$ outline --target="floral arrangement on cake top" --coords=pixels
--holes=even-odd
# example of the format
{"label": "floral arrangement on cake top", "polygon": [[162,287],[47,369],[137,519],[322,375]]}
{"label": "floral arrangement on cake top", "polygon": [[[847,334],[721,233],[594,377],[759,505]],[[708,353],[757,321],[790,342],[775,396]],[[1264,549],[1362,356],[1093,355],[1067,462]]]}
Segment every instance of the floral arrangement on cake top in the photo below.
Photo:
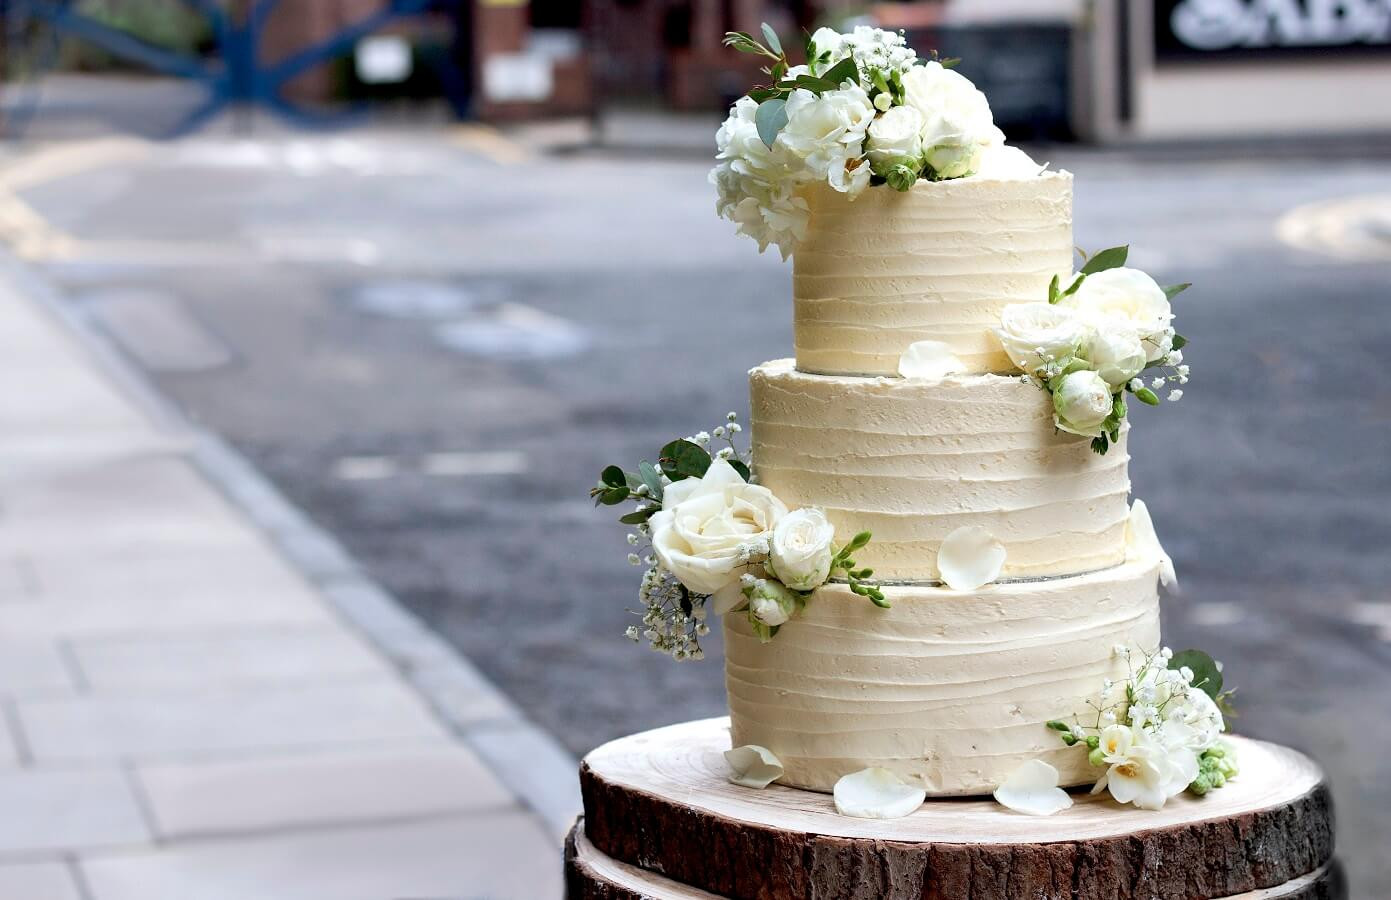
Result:
{"label": "floral arrangement on cake top", "polygon": [[[635,528],[628,536],[630,564],[647,566],[639,589],[642,622],[625,631],[634,642],[645,638],[653,649],[679,660],[703,659],[699,639],[708,634],[707,605],[717,614],[743,611],[760,641],[769,642],[787,621],[802,609],[813,591],[834,577],[844,580],[852,592],[883,608],[890,606],[881,590],[869,580],[873,570],[857,567],[852,555],[870,541],[870,532],[859,533],[843,547],[834,546],[834,529],[821,510],[812,507],[791,510],[769,490],[754,482],[749,461],[735,443],[742,429],[732,411],[721,426],[664,445],[655,463],[643,460],[633,473],[613,464],[605,468],[590,495],[598,505],[638,504],[619,521]],[[711,443],[726,443],[711,453]]]}
{"label": "floral arrangement on cake top", "polygon": [[[1128,674],[1124,680],[1103,682],[1102,701],[1093,704],[1094,716],[1047,723],[1066,745],[1087,752],[1090,765],[1102,771],[1091,793],[1109,792],[1115,801],[1148,810],[1160,810],[1169,799],[1185,791],[1202,796],[1239,774],[1235,748],[1220,739],[1227,727],[1222,710],[1229,709],[1230,691],[1223,691],[1222,665],[1200,650],[1187,650],[1177,654],[1166,648],[1148,653],[1120,644],[1112,652],[1126,663]],[[1048,815],[1069,807],[1072,801],[1058,786],[1058,771],[1040,760],[1031,760],[1011,775],[994,795],[1006,807],[1029,814]]]}
{"label": "floral arrangement on cake top", "polygon": [[1002,173],[1036,175],[1040,169],[1022,151],[1006,147],[984,94],[953,68],[958,60],[919,57],[901,34],[861,25],[848,34],[821,27],[809,39],[804,63],[792,65],[773,29],[763,24],[763,42],[744,32],[727,33],[726,46],[765,58],[770,84],[750,91],[736,102],[717,134],[718,162],[708,178],[718,191],[717,212],[765,249],[775,243],[785,260],[804,237],[811,210],[801,190],[818,182],[853,198],[873,184],[907,192],[919,179],[935,181],[965,177],[989,167]]}
{"label": "floral arrangement on cake top", "polygon": [[[1092,449],[1103,455],[1117,439],[1127,414],[1126,393],[1148,405],[1159,406],[1158,390],[1168,385],[1186,385],[1190,372],[1181,352],[1187,342],[1172,326],[1171,300],[1192,285],[1185,283],[1161,288],[1147,273],[1126,266],[1128,246],[1106,249],[1084,260],[1083,267],[1065,290],[1056,275],[1050,285],[1047,301],[1006,306],[996,332],[1006,352],[1027,377],[1052,395],[1057,429],[1092,438]],[[1182,387],[1171,387],[1166,398],[1175,402],[1183,396]],[[1154,372],[1146,383],[1146,372]]]}

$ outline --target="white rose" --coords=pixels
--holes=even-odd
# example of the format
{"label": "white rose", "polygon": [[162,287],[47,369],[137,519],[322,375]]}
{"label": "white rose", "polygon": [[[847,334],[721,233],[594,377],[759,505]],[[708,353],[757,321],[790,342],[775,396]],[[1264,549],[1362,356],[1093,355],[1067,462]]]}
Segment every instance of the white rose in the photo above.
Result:
{"label": "white rose", "polygon": [[873,120],[876,112],[865,91],[856,84],[839,90],[827,91],[819,96],[805,89],[796,89],[786,102],[787,124],[779,134],[776,144],[801,160],[808,176],[817,180],[828,180],[832,171],[838,169],[843,174],[847,158],[860,157],[866,131]]}
{"label": "white rose", "polygon": [[809,591],[826,582],[830,572],[834,529],[820,509],[805,508],[793,511],[779,521],[772,534],[768,570],[787,587],[800,591]]}
{"label": "white rose", "polygon": [[649,520],[654,551],[661,566],[695,593],[712,594],[737,578],[737,569],[767,554],[770,535],[788,508],[764,487],[747,483],[726,460],[715,459],[703,478],[689,478],[669,484],[664,491],[663,508]]}
{"label": "white rose", "polygon": [[1095,371],[1085,370],[1071,373],[1065,377],[1054,395],[1055,423],[1062,430],[1082,436],[1096,437],[1101,435],[1101,426],[1113,409],[1112,389]]}
{"label": "white rose", "polygon": [[1075,355],[1087,337],[1088,331],[1085,324],[1073,310],[1041,302],[1008,305],[1002,312],[1000,328],[994,329],[1010,359],[1024,371],[1032,373],[1042,369],[1049,361],[1060,362]]}
{"label": "white rose", "polygon": [[986,97],[965,77],[935,61],[914,67],[902,76],[905,105],[916,108],[924,118],[922,141],[926,160],[940,179],[961,177],[978,170],[983,153],[988,147],[1003,143],[1003,135],[995,125]]}
{"label": "white rose", "polygon": [[1133,331],[1127,328],[1106,328],[1104,323],[1093,336],[1087,347],[1086,356],[1101,377],[1113,388],[1121,388],[1144,369],[1147,362],[1145,348]]}
{"label": "white rose", "polygon": [[1172,346],[1172,334],[1170,323],[1173,317],[1169,301],[1162,288],[1147,274],[1139,270],[1124,267],[1106,270],[1087,276],[1077,291],[1060,302],[1076,310],[1085,318],[1096,323],[1098,330],[1116,327],[1116,323],[1122,323],[1131,329],[1144,346],[1147,360],[1152,362],[1163,358]]}
{"label": "white rose", "polygon": [[922,115],[917,109],[907,106],[892,107],[872,122],[867,131],[866,152],[875,173],[885,176],[890,168],[896,164],[905,163],[916,168],[921,166],[922,147],[921,132],[924,123]]}
{"label": "white rose", "polygon": [[1035,162],[1027,153],[1016,147],[999,144],[987,147],[982,154],[976,174],[982,177],[1003,180],[1019,180],[1037,177],[1047,167]]}
{"label": "white rose", "polygon": [[759,622],[770,627],[775,627],[786,623],[797,609],[797,600],[789,589],[777,581],[765,579],[756,579],[754,583],[744,588],[742,592],[748,600],[750,615]]}

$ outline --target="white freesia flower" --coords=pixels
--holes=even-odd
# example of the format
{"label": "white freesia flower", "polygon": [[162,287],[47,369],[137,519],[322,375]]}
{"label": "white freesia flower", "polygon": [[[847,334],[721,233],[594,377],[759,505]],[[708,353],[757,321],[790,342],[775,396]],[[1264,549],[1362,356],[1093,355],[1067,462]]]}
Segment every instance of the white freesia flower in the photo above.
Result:
{"label": "white freesia flower", "polygon": [[942,581],[956,591],[971,591],[993,581],[998,577],[1006,558],[1006,551],[1002,543],[987,530],[979,526],[963,526],[954,530],[945,537],[938,550],[937,565]]}
{"label": "white freesia flower", "polygon": [[903,75],[904,105],[917,109],[923,117],[922,141],[926,160],[940,178],[962,177],[978,170],[985,149],[1003,142],[1003,135],[995,125],[986,97],[966,77],[931,60],[924,65],[914,67]]}
{"label": "white freesia flower", "polygon": [[1048,167],[1044,164],[1036,163],[1023,149],[1003,144],[996,144],[987,147],[982,154],[976,174],[981,177],[1002,180],[1020,180],[1037,177]]}
{"label": "white freesia flower", "polygon": [[1034,759],[1025,762],[1012,772],[993,794],[997,802],[1014,811],[1031,815],[1048,816],[1072,806],[1073,801],[1067,793],[1059,787],[1059,774],[1056,768],[1042,760]]}
{"label": "white freesia flower", "polygon": [[768,570],[788,588],[800,591],[809,591],[823,584],[829,576],[833,554],[832,547],[834,528],[819,508],[804,508],[793,511],[779,521],[772,534]]}
{"label": "white freesia flower", "polygon": [[[866,131],[877,113],[864,89],[853,83],[841,89],[817,94],[805,89],[796,89],[786,101],[787,123],[774,143],[800,160],[809,178],[825,181],[834,188],[854,195],[864,187],[856,188],[857,179],[847,176],[848,164],[860,162]],[[869,175],[866,171],[862,179],[867,186]]]}
{"label": "white freesia flower", "polygon": [[724,756],[731,769],[729,781],[737,785],[758,789],[765,788],[784,774],[784,768],[779,759],[767,748],[757,745],[745,745],[724,752]]}
{"label": "white freesia flower", "polygon": [[1158,560],[1160,565],[1160,581],[1166,588],[1175,589],[1179,586],[1173,561],[1163,548],[1159,540],[1146,504],[1137,498],[1132,503],[1125,531],[1125,540],[1128,557],[1145,560]]}
{"label": "white freesia flower", "polygon": [[747,483],[726,460],[715,459],[704,476],[673,482],[664,491],[663,508],[649,520],[654,552],[661,566],[695,593],[713,594],[737,577],[739,569],[766,556],[770,535],[788,508],[766,488]]}
{"label": "white freesia flower", "polygon": [[1172,350],[1173,334],[1170,324],[1173,318],[1170,303],[1162,288],[1147,273],[1134,269],[1122,267],[1106,270],[1087,276],[1077,292],[1059,302],[1076,310],[1100,332],[1114,331],[1126,327],[1144,344],[1147,362],[1163,359]]}
{"label": "white freesia flower", "polygon": [[747,599],[750,614],[759,622],[770,627],[780,626],[790,620],[797,608],[797,599],[791,590],[778,581],[770,579],[757,579],[742,588],[742,593]]}
{"label": "white freesia flower", "polygon": [[1102,327],[1092,337],[1086,348],[1086,357],[1101,377],[1113,388],[1120,388],[1129,382],[1145,368],[1147,361],[1145,347],[1133,330],[1127,328],[1113,329]]}
{"label": "white freesia flower", "polygon": [[918,809],[926,799],[926,789],[904,783],[890,770],[874,766],[838,779],[833,789],[835,806],[840,814],[853,817],[883,819],[904,817]]}
{"label": "white freesia flower", "polygon": [[891,108],[873,121],[867,131],[866,149],[868,158],[874,172],[883,178],[894,165],[905,164],[917,169],[921,168],[922,146],[921,132],[925,124],[922,114],[915,108],[908,106],[899,106]]}
{"label": "white freesia flower", "polygon": [[1001,315],[1001,326],[994,330],[1012,361],[1024,372],[1037,373],[1049,362],[1061,362],[1075,355],[1088,336],[1088,330],[1085,324],[1073,310],[1043,302],[1006,305]]}
{"label": "white freesia flower", "polygon": [[1143,741],[1143,732],[1134,732],[1135,737],[1142,739],[1132,741],[1121,754],[1106,757],[1107,770],[1094,786],[1092,793],[1109,790],[1113,798],[1122,803],[1132,803],[1138,808],[1152,810],[1161,809],[1169,797],[1176,795],[1187,786],[1187,782],[1174,787],[1177,776],[1177,769],[1160,746]]}
{"label": "white freesia flower", "polygon": [[939,341],[920,341],[912,343],[901,355],[898,366],[899,375],[906,378],[937,380],[949,375],[965,371],[965,365],[956,355],[949,344]]}
{"label": "white freesia flower", "polygon": [[1082,436],[1097,437],[1101,435],[1101,427],[1113,409],[1112,388],[1095,371],[1083,370],[1066,375],[1053,396],[1055,412],[1055,423],[1059,429]]}

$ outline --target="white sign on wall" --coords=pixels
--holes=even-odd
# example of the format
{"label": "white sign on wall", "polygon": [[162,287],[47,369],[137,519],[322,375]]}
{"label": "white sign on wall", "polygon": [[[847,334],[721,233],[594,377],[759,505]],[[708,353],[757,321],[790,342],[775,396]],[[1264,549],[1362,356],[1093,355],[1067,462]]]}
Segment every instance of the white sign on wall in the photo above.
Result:
{"label": "white sign on wall", "polygon": [[1161,57],[1223,52],[1299,50],[1391,46],[1391,0],[1159,0],[1155,3],[1156,51]]}
{"label": "white sign on wall", "polygon": [[483,67],[483,93],[490,102],[539,102],[547,100],[553,94],[553,61],[546,56],[532,53],[496,54],[486,58]]}

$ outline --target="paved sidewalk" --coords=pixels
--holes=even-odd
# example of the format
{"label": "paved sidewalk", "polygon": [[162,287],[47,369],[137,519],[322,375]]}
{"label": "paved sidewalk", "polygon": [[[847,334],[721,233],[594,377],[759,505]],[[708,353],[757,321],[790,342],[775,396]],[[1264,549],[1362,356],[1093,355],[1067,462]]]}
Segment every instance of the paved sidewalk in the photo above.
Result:
{"label": "paved sidewalk", "polygon": [[0,898],[20,900],[386,900],[394,898],[550,898],[560,896],[559,830],[573,810],[571,763],[464,662],[366,580],[332,542],[307,523],[213,437],[173,417],[58,308],[22,271],[0,258],[0,710]]}

